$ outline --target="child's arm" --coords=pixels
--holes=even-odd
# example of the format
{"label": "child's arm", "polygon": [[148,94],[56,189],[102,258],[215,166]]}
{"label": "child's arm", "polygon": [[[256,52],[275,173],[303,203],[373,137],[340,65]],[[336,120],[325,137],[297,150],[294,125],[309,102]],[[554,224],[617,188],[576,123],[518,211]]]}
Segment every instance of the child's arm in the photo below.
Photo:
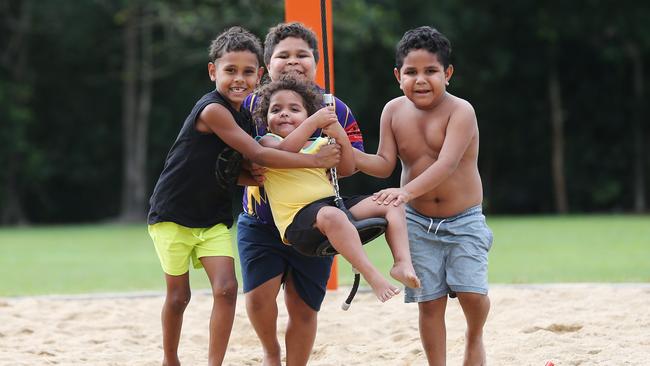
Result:
{"label": "child's arm", "polygon": [[205,132],[211,131],[217,135],[227,144],[255,163],[265,166],[277,168],[308,168],[321,167],[328,168],[337,164],[340,159],[340,147],[333,145],[321,148],[318,154],[297,154],[263,147],[237,125],[229,111],[223,106],[213,102],[204,108],[197,121],[197,130]]}
{"label": "child's arm", "polygon": [[475,113],[473,108],[468,102],[457,109],[451,116],[446,129],[446,133],[440,153],[436,161],[419,175],[404,186],[400,188],[393,188],[385,189],[374,194],[374,199],[379,203],[387,204],[391,202],[396,205],[407,202],[424,194],[434,189],[452,174],[456,169],[477,131],[477,123]]}
{"label": "child's arm", "polygon": [[261,185],[260,182],[256,181],[251,172],[246,170],[242,170],[240,173],[239,178],[238,176],[237,184],[241,186],[257,186]]}
{"label": "child's arm", "polygon": [[295,152],[299,152],[304,146],[307,141],[314,133],[319,128],[323,128],[331,124],[338,124],[338,122],[334,107],[324,107],[317,111],[306,119],[294,130],[278,144],[276,144],[275,148],[286,151]]}
{"label": "child's arm", "polygon": [[248,159],[244,159],[242,163],[242,169],[239,177],[237,183],[239,185],[246,186],[244,185],[261,186],[264,184],[264,174],[267,169],[255,163],[251,163]]}
{"label": "child's arm", "polygon": [[356,170],[354,151],[359,151],[352,147],[346,132],[339,123],[333,123],[323,128],[323,132],[329,136],[335,139],[337,143],[341,145],[341,159],[337,167],[337,175],[344,176],[352,175]]}
{"label": "child's arm", "polygon": [[397,159],[397,148],[391,125],[392,117],[392,103],[390,102],[385,106],[380,119],[380,137],[378,149],[376,154],[368,154],[355,149],[354,156],[356,164],[356,168],[364,173],[375,177],[384,178],[390,176],[395,168]]}

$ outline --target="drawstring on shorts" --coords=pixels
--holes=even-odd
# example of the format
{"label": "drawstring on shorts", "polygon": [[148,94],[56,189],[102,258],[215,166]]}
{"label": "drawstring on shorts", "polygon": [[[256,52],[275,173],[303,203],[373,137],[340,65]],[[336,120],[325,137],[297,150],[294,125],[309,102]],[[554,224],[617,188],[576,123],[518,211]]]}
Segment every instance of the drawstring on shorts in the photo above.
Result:
{"label": "drawstring on shorts", "polygon": [[[440,226],[446,219],[442,219],[437,225],[434,232],[434,235],[436,235],[438,230]],[[427,230],[427,233],[429,233],[431,228],[433,224],[433,220],[434,219],[430,218],[430,223]]]}

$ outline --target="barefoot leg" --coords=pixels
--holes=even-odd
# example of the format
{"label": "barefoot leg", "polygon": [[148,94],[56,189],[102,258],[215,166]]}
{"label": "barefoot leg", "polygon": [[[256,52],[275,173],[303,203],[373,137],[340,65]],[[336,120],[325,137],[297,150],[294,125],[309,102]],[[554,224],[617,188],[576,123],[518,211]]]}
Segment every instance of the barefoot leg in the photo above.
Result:
{"label": "barefoot leg", "polygon": [[462,366],[481,366],[486,364],[486,356],[483,341],[483,328],[486,321],[490,306],[490,302],[488,296],[474,293],[465,293],[459,292],[457,295],[467,321],[466,342],[464,361]]}
{"label": "barefoot leg", "polygon": [[407,226],[405,216],[405,210],[404,205],[395,206],[393,205],[378,205],[370,198],[366,198],[351,208],[350,210],[355,218],[360,219],[370,217],[385,217],[388,222],[387,229],[385,235],[394,259],[394,265],[390,272],[391,277],[392,277],[406,286],[412,288],[420,288],[420,282],[412,265],[409,246]]}
{"label": "barefoot leg", "polygon": [[324,207],[319,210],[316,220],[316,227],[320,229],[329,240],[332,245],[353,267],[357,269],[366,280],[379,300],[383,302],[391,298],[400,292],[398,288],[390,284],[372,264],[368,258],[361,244],[358,233],[345,214],[339,209],[335,207]]}

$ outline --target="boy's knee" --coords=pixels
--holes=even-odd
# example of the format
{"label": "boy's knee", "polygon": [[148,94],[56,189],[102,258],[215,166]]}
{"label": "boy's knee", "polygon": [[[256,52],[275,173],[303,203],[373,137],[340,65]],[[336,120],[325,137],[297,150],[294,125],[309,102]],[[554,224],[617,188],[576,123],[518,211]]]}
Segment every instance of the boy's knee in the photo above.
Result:
{"label": "boy's knee", "polygon": [[269,297],[265,296],[247,295],[246,298],[246,307],[249,312],[257,312],[261,311],[265,309],[269,306],[277,306],[275,301],[269,301]]}
{"label": "boy's knee", "polygon": [[217,300],[221,299],[229,301],[236,301],[238,286],[237,280],[229,280],[227,281],[222,281],[214,284],[212,290],[214,299]]}
{"label": "boy's knee", "polygon": [[391,204],[387,206],[386,210],[386,215],[387,219],[390,219],[395,218],[404,220],[405,216],[405,205],[401,204],[397,206]]}
{"label": "boy's knee", "polygon": [[465,314],[468,323],[468,327],[473,328],[478,327],[481,329],[488,315],[490,308],[490,301],[487,295],[472,293],[459,293],[458,296],[460,304]]}
{"label": "boy's knee", "polygon": [[306,323],[310,322],[315,321],[317,316],[317,312],[308,305],[298,296],[287,296],[285,293],[285,302],[289,316],[295,321],[298,321]]}
{"label": "boy's knee", "polygon": [[419,303],[419,312],[421,317],[428,318],[440,317],[444,318],[447,302],[447,297],[442,297],[437,299]]}
{"label": "boy's knee", "polygon": [[457,293],[461,305],[468,305],[472,307],[482,307],[480,308],[486,307],[489,309],[490,305],[490,301],[488,296],[483,294],[475,293],[463,292],[459,292],[461,293]]}
{"label": "boy's knee", "polygon": [[317,215],[317,222],[320,227],[325,227],[333,225],[340,225],[344,219],[348,222],[347,217],[344,212],[339,209],[335,207],[324,207],[320,209]]}
{"label": "boy's knee", "polygon": [[291,320],[300,324],[305,324],[303,325],[312,324],[317,321],[317,315],[316,311],[315,311],[310,308],[294,307],[287,306],[288,311],[288,315]]}
{"label": "boy's knee", "polygon": [[258,297],[250,297],[250,296],[246,298],[246,308],[248,311],[257,312],[262,311],[269,303],[268,299],[261,299]]}
{"label": "boy's knee", "polygon": [[172,311],[177,312],[183,312],[188,305],[191,298],[191,294],[188,290],[187,292],[183,291],[178,291],[180,292],[175,292],[168,294],[166,300],[166,304]]}

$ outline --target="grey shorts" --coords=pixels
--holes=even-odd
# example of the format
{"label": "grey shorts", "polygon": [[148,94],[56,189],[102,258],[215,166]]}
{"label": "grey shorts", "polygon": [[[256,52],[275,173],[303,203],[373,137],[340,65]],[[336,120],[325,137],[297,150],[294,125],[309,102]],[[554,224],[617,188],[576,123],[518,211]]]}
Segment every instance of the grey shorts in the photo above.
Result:
{"label": "grey shorts", "polygon": [[472,207],[454,216],[446,218],[432,218],[422,215],[407,204],[406,209],[406,217],[408,228],[411,257],[417,275],[421,281],[422,287],[418,289],[405,288],[405,302],[423,302],[436,299],[445,296],[451,292],[469,292],[483,294],[487,294],[488,290],[487,272],[488,266],[488,253],[491,247],[494,235],[487,225],[480,205]]}

